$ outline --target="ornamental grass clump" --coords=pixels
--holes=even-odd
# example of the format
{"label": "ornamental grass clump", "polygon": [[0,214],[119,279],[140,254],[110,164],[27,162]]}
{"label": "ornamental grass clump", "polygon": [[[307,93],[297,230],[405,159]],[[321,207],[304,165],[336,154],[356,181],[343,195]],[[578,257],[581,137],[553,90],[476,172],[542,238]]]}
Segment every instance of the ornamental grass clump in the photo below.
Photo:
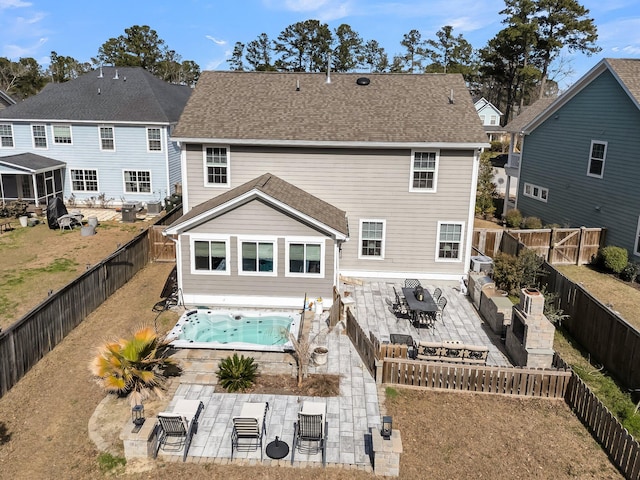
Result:
{"label": "ornamental grass clump", "polygon": [[131,338],[107,342],[98,348],[98,352],[90,365],[90,372],[96,376],[99,382],[107,392],[129,397],[132,406],[140,404],[153,394],[162,399],[167,378],[165,374],[166,370],[172,367],[177,368],[177,363],[172,359],[168,357],[170,353],[170,345],[165,336],[158,336],[152,327],[140,327]]}
{"label": "ornamental grass clump", "polygon": [[258,374],[258,366],[252,357],[244,357],[244,355],[239,356],[235,354],[231,357],[227,357],[220,362],[218,369],[216,373],[220,385],[229,392],[245,391],[253,386]]}

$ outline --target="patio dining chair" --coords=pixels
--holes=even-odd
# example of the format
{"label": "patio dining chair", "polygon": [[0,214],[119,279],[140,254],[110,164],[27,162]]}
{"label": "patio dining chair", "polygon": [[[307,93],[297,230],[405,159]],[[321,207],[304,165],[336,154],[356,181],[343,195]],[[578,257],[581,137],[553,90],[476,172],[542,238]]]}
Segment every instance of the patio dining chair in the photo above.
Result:
{"label": "patio dining chair", "polygon": [[405,279],[404,283],[404,287],[407,288],[414,288],[421,285],[420,281],[417,279]]}
{"label": "patio dining chair", "polygon": [[321,451],[323,466],[326,466],[326,448],[328,424],[326,420],[326,403],[306,401],[303,401],[302,408],[298,414],[298,421],[294,423],[294,428],[293,447],[291,453],[291,464],[293,464],[296,451],[309,454],[316,454]]}
{"label": "patio dining chair", "polygon": [[263,457],[262,441],[266,431],[266,414],[269,407],[268,402],[245,402],[243,406],[239,417],[232,418],[233,426],[231,440],[232,444],[231,459],[233,460],[234,450],[241,451],[248,451],[260,449],[261,461]]}
{"label": "patio dining chair", "polygon": [[404,296],[399,294],[393,285],[394,296],[395,294],[396,303],[391,306],[396,316],[400,316],[404,318],[408,318],[409,314],[409,310],[408,305]]}
{"label": "patio dining chair", "polygon": [[447,304],[447,298],[443,296],[441,296],[437,302],[438,309],[436,313],[436,320],[440,322],[441,320],[444,325],[443,314],[444,310]]}
{"label": "patio dining chair", "polygon": [[433,300],[437,303],[439,299],[442,295],[442,289],[438,287],[438,288],[435,289],[432,295]]}
{"label": "patio dining chair", "polygon": [[186,459],[192,438],[197,432],[199,415],[204,408],[204,404],[198,400],[190,400],[180,399],[176,404],[172,412],[162,412],[158,413],[157,436],[157,443],[155,447],[154,458],[156,458],[160,449],[168,451],[178,451],[183,449],[183,463]]}

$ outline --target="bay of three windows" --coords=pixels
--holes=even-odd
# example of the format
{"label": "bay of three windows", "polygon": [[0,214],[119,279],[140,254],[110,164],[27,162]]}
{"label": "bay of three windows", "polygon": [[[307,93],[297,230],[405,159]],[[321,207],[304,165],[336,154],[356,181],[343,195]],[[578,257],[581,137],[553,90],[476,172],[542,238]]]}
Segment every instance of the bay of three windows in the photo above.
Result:
{"label": "bay of three windows", "polygon": [[[72,132],[71,125],[60,125],[56,124],[51,126],[51,136],[54,145],[73,145]],[[49,145],[49,138],[47,132],[47,126],[43,124],[31,124],[31,131],[33,148],[40,149],[48,149]],[[99,142],[100,150],[107,151],[115,151],[115,141],[114,126],[104,125],[98,127]],[[147,150],[151,152],[162,152],[162,133],[160,128],[156,127],[146,127],[146,138]],[[15,144],[12,124],[0,124],[0,148],[14,148]]]}
{"label": "bay of three windows", "polygon": [[[324,277],[324,241],[306,240],[285,239],[286,276],[307,276]],[[241,238],[238,241],[238,268],[239,274],[277,276],[278,272],[277,259],[277,239],[269,240],[257,240]],[[194,239],[192,248],[193,256],[192,262],[194,273],[217,273],[226,274],[230,273],[230,239]]]}

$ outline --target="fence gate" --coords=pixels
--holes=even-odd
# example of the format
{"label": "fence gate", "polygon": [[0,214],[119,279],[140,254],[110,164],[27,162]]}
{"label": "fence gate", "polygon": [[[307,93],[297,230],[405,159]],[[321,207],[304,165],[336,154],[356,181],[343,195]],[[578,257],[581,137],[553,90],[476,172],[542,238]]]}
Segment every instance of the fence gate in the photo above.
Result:
{"label": "fence gate", "polygon": [[166,225],[152,225],[149,230],[149,238],[151,254],[151,258],[155,261],[160,262],[174,262],[176,259],[176,252],[175,243],[170,236],[164,236],[162,232],[166,227]]}

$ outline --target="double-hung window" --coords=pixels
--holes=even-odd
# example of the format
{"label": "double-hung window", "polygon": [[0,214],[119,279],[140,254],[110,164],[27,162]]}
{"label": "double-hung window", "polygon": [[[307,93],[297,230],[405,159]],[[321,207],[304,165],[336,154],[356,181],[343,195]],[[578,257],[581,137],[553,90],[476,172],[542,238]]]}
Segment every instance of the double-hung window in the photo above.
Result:
{"label": "double-hung window", "polygon": [[72,186],[72,191],[87,191],[89,192],[98,191],[98,187],[97,170],[91,170],[87,169],[83,170],[79,169],[71,169],[70,171]]}
{"label": "double-hung window", "polygon": [[457,261],[461,260],[462,250],[462,245],[463,223],[456,223],[438,222],[438,234],[437,255],[436,259],[442,261]]}
{"label": "double-hung window", "polygon": [[124,171],[124,175],[125,191],[128,193],[151,193],[151,173],[148,171]]}
{"label": "double-hung window", "polygon": [[229,261],[229,242],[228,238],[217,238],[213,239],[195,238],[192,241],[192,249],[193,254],[192,265],[192,273],[230,274]]}
{"label": "double-hung window", "polygon": [[384,259],[385,245],[385,229],[386,225],[384,220],[360,220],[360,245],[359,258],[374,259]]}
{"label": "double-hung window", "polygon": [[228,149],[225,147],[205,147],[205,167],[206,185],[225,186],[229,186],[229,168]]}
{"label": "double-hung window", "polygon": [[115,150],[114,128],[111,126],[99,126],[100,145],[100,149],[104,151],[111,151]]}
{"label": "double-hung window", "polygon": [[161,131],[160,128],[154,128],[147,128],[147,132],[148,150],[151,151],[162,151]]}
{"label": "double-hung window", "polygon": [[436,192],[436,182],[438,158],[438,151],[414,151],[412,156],[411,173],[411,178],[410,191]]}
{"label": "double-hung window", "polygon": [[604,166],[606,158],[607,146],[607,142],[592,140],[591,142],[589,163],[587,175],[592,177],[601,178],[603,177]]}
{"label": "double-hung window", "polygon": [[287,257],[288,267],[287,274],[293,276],[316,276],[320,277],[324,275],[324,242],[321,240],[289,239],[287,242]]}
{"label": "double-hung window", "polygon": [[47,146],[47,142],[46,129],[45,125],[32,125],[33,142],[34,148],[40,148],[44,149],[48,148]]}
{"label": "double-hung window", "polygon": [[273,276],[277,274],[277,269],[276,260],[277,256],[276,249],[276,240],[260,240],[240,239],[239,258],[240,273],[243,274],[269,275]]}
{"label": "double-hung window", "polygon": [[12,128],[12,124],[0,124],[0,147],[10,148],[14,146],[14,142]]}
{"label": "double-hung window", "polygon": [[71,125],[53,125],[52,130],[53,128],[53,138],[54,144],[72,144]]}

